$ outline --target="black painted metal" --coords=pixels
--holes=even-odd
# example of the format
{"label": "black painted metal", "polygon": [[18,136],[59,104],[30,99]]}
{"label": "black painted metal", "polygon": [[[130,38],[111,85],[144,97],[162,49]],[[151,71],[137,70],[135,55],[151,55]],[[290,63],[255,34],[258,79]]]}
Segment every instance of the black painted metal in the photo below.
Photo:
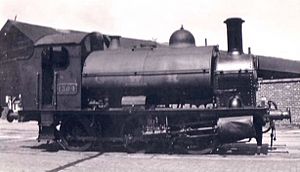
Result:
{"label": "black painted metal", "polygon": [[212,96],[211,90],[212,86],[212,67],[214,58],[217,58],[217,51],[216,47],[210,46],[205,47],[196,47],[185,49],[162,48],[150,49],[137,49],[133,51],[129,49],[123,49],[111,51],[99,51],[91,53],[87,58],[83,70],[83,87],[93,95],[103,95],[108,92],[108,96],[119,92],[119,96],[128,95],[139,95],[154,96],[159,100],[163,100],[163,102],[156,102],[166,104],[177,103],[178,97],[182,97],[183,93],[191,98],[192,96],[200,100],[205,100]]}
{"label": "black painted metal", "polygon": [[228,52],[230,53],[237,52],[240,54],[244,53],[243,52],[242,31],[242,23],[245,21],[240,18],[230,18],[223,22],[227,24],[227,34],[228,48]]}
{"label": "black painted metal", "polygon": [[40,88],[40,73],[37,72],[36,75],[36,97],[35,95],[36,99],[35,97],[36,101],[35,99],[36,103],[36,108],[39,109],[40,107],[40,95],[39,94],[40,90],[39,86]]}
{"label": "black painted metal", "polygon": [[[67,117],[80,115],[87,116],[94,116],[92,115],[101,116],[131,116],[135,115],[142,116],[152,115],[156,116],[185,116],[183,115],[198,116],[204,120],[215,119],[227,117],[250,116],[257,116],[261,117],[269,114],[269,109],[264,107],[259,107],[255,108],[250,107],[246,108],[223,108],[201,109],[192,109],[194,108],[186,109],[182,109],[160,108],[146,110],[138,109],[131,109],[115,108],[111,108],[108,110],[99,111],[89,110],[68,110],[60,111],[52,110],[30,111],[23,111],[19,114],[22,116],[26,116],[27,113],[33,114],[37,114],[40,112],[54,112],[58,115],[62,115]],[[276,114],[276,118],[281,115]],[[285,119],[285,115],[284,118],[281,119]],[[32,117],[35,118],[37,117]]]}
{"label": "black painted metal", "polygon": [[170,38],[169,41],[169,46],[176,48],[180,48],[193,47],[195,46],[195,39],[191,32],[188,31],[183,28],[183,26],[181,26],[181,28],[173,33]]}

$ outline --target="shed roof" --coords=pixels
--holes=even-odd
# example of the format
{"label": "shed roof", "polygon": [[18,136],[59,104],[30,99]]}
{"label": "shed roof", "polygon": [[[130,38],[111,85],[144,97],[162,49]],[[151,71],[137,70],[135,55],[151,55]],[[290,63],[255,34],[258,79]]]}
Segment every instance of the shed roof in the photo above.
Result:
{"label": "shed roof", "polygon": [[31,24],[26,23],[12,20],[7,20],[6,24],[5,24],[1,30],[1,31],[5,31],[9,30],[13,26],[17,28],[18,30],[24,34],[31,40],[36,44],[36,43],[40,42],[39,45],[43,42],[47,43],[46,42],[51,40],[59,42],[66,41],[75,41],[86,35],[88,33],[70,30],[61,30],[49,27],[42,26]]}
{"label": "shed roof", "polygon": [[[7,20],[6,24],[5,24],[1,30],[1,32],[7,32],[11,27],[15,27],[21,32],[26,35],[29,39],[33,41],[34,45],[52,44],[73,43],[80,43],[85,36],[90,33],[70,30],[59,30],[54,28],[36,25],[12,20]],[[147,45],[151,44],[155,44],[160,47],[160,44],[156,44],[155,42],[147,40],[127,38],[123,37],[122,37],[120,38],[121,46],[124,48],[130,48],[134,46],[138,46],[142,44],[146,44]]]}
{"label": "shed roof", "polygon": [[1,30],[2,31],[6,31],[10,29],[10,28],[14,26],[15,27],[21,32],[27,36],[30,39],[34,42],[35,42],[45,35],[58,33],[59,32],[55,29],[48,27],[41,26],[25,23],[17,21],[9,20],[8,19],[6,23],[4,26]]}
{"label": "shed roof", "polygon": [[75,44],[79,44],[85,37],[88,33],[80,32],[71,32],[67,33],[59,33],[48,35],[45,36],[38,40],[35,44],[36,46],[40,45],[55,44],[70,44],[74,43]]}
{"label": "shed roof", "polygon": [[263,78],[269,79],[270,78],[274,79],[283,78],[291,78],[300,77],[300,61],[291,60],[274,57],[264,56],[259,56],[261,55],[257,56],[259,62],[258,71],[258,75]]}

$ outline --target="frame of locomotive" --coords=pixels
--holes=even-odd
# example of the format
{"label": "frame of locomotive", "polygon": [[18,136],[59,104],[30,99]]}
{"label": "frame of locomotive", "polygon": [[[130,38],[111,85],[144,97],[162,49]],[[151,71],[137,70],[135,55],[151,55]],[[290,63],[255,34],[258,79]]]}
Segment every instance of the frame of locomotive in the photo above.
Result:
{"label": "frame of locomotive", "polygon": [[[217,46],[195,47],[192,36],[184,29],[178,30],[179,34],[188,34],[183,43],[171,37],[170,42],[170,47],[162,47],[158,44],[140,45],[130,48],[123,48],[118,37],[108,37],[99,33],[64,32],[46,35],[33,43],[27,44],[23,42],[23,53],[20,48],[9,51],[10,46],[5,46],[8,50],[2,53],[0,65],[1,75],[1,105],[7,114],[9,120],[17,119],[22,122],[34,120],[39,123],[39,135],[38,140],[57,141],[66,149],[79,151],[86,150],[96,143],[108,141],[122,143],[131,152],[139,150],[146,144],[165,143],[170,150],[179,145],[187,150],[211,148],[208,153],[224,142],[218,138],[217,123],[219,118],[229,117],[252,116],[255,135],[248,135],[229,141],[235,141],[249,137],[255,137],[259,147],[262,143],[262,128],[267,122],[271,122],[274,130],[273,121],[291,118],[289,110],[284,112],[271,108],[272,101],[268,103],[262,102],[261,106],[256,105],[257,75],[257,60],[253,54],[243,54],[242,46],[241,25],[243,20],[236,18],[226,20],[228,31],[228,52],[219,51]],[[139,66],[142,59],[150,63],[143,62],[142,70],[128,72],[126,65]],[[159,70],[160,64],[170,63],[172,57],[176,67],[165,70]],[[194,68],[194,57],[198,52],[200,60],[199,69]],[[190,71],[178,66],[184,63],[192,67]],[[13,44],[5,36],[1,41],[8,44]],[[14,58],[3,58],[15,54],[19,54]],[[184,57],[192,62],[183,62]],[[119,68],[125,72],[118,73]],[[9,29],[4,35],[9,35]]]}

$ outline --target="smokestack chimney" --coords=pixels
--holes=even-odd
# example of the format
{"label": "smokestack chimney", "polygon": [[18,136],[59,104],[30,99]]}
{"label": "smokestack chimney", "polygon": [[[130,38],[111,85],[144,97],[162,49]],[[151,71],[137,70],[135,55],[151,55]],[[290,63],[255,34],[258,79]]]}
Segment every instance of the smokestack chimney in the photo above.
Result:
{"label": "smokestack chimney", "polygon": [[242,33],[242,23],[245,21],[240,18],[229,18],[223,23],[226,23],[227,27],[227,35],[228,49],[228,53],[237,54],[235,53],[242,54],[243,54],[243,50]]}

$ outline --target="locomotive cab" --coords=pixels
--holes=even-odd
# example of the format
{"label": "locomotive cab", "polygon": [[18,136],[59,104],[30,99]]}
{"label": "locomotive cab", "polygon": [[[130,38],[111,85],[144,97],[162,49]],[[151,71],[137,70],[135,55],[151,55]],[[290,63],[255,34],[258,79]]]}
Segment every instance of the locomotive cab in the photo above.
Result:
{"label": "locomotive cab", "polygon": [[98,33],[92,33],[88,34],[84,33],[58,33],[60,34],[48,35],[42,38],[35,44],[38,57],[41,57],[41,67],[37,81],[39,82],[39,89],[37,103],[41,109],[70,110],[81,109],[81,81],[82,63],[88,54],[96,50],[103,50],[103,36]]}

